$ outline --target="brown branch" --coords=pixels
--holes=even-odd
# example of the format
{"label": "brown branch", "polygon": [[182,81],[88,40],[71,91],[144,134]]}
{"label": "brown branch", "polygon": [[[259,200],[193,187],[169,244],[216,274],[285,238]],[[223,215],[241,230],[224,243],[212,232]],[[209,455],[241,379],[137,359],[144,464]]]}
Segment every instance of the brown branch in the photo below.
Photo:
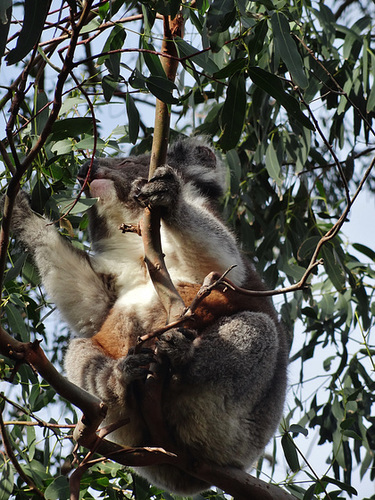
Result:
{"label": "brown branch", "polygon": [[31,343],[25,343],[17,341],[11,336],[0,326],[0,353],[10,358],[19,363],[26,363],[37,370],[37,371],[60,395],[82,410],[90,422],[97,427],[106,415],[106,407],[100,400],[69,381],[59,373],[46,357],[44,352],[41,348],[38,340]]}
{"label": "brown branch", "polygon": [[[145,208],[142,224],[142,236],[145,249],[145,260],[149,273],[162,304],[167,312],[167,321],[172,320],[179,317],[184,309],[185,305],[174,286],[165,265],[161,246],[160,229],[160,210],[151,210]],[[170,117],[170,110],[168,105],[158,99],[156,103],[154,133],[149,172],[149,180],[153,176],[155,169],[166,162],[169,135]],[[178,65],[177,53],[173,38],[182,35],[184,21],[181,13],[178,13],[173,21],[166,17],[164,19],[164,35],[161,52],[168,55],[172,58],[160,58],[168,79],[174,82]]]}

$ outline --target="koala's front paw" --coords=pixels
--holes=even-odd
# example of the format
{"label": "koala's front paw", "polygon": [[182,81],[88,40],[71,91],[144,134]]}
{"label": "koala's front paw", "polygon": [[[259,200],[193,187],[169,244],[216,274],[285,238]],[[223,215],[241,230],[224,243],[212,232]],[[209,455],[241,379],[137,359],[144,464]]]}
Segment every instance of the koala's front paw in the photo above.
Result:
{"label": "koala's front paw", "polygon": [[149,182],[138,184],[138,192],[135,196],[136,200],[144,207],[154,208],[155,207],[161,207],[170,208],[175,204],[180,191],[180,182],[174,170],[168,166],[163,166],[156,169],[155,174]]}
{"label": "koala's front paw", "polygon": [[120,371],[122,382],[126,385],[136,380],[145,379],[150,372],[148,367],[154,360],[154,352],[150,349],[142,349],[140,353],[133,354],[131,351],[126,357],[119,360],[116,366],[116,370]]}
{"label": "koala's front paw", "polygon": [[172,329],[161,335],[156,345],[156,353],[161,359],[166,358],[170,361],[171,365],[176,368],[186,364],[193,357],[194,349],[193,341],[195,338],[194,332],[190,330],[181,328],[182,329]]}

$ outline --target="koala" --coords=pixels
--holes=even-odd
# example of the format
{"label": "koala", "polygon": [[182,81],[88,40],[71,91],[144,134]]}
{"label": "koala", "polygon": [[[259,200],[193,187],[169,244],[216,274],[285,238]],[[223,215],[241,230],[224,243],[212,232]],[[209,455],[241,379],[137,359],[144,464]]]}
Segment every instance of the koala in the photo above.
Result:
{"label": "koala", "polygon": [[[235,264],[229,278],[237,285],[252,290],[264,290],[264,284],[252,265],[243,257],[235,238],[219,217],[218,201],[223,192],[224,180],[223,168],[214,151],[202,138],[179,140],[169,148],[166,165],[159,167],[148,182],[149,155],[95,159],[90,172],[88,163],[81,168],[77,178],[82,182],[89,173],[86,196],[98,199],[89,210],[89,230],[92,252],[88,254],[72,246],[49,221],[33,212],[26,195],[19,192],[14,209],[12,226],[14,234],[32,255],[40,273],[45,289],[74,333],[65,354],[65,370],[70,380],[103,400],[108,406],[106,425],[128,416],[129,422],[109,436],[120,444],[130,446],[158,446],[158,442],[150,442],[150,435],[136,400],[137,387],[146,379],[150,362],[167,366],[161,404],[165,425],[175,448],[200,461],[245,469],[251,467],[273,435],[281,417],[285,397],[288,350],[286,334],[280,325],[271,301],[266,297],[248,298],[245,306],[220,311],[194,329],[194,321],[188,329],[174,328],[163,334],[156,343],[156,352],[148,350],[133,351],[137,338],[165,325],[166,317],[145,266],[142,240],[137,234],[120,232],[118,228],[122,223],[138,224],[145,206],[160,209],[162,245],[167,268],[182,297],[187,301],[189,285],[198,286],[211,271],[222,273]],[[137,473],[164,489],[184,495],[206,490],[210,485],[174,466],[162,464],[136,468]]]}

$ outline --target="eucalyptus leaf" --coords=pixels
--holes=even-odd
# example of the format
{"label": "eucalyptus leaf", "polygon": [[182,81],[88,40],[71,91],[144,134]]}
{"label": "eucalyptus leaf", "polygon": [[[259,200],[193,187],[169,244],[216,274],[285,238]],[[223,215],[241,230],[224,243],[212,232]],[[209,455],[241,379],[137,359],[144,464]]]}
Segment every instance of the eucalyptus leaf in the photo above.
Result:
{"label": "eucalyptus leaf", "polygon": [[298,51],[295,43],[290,34],[289,22],[283,13],[279,12],[274,12],[271,17],[271,21],[275,43],[277,46],[281,56],[287,67],[293,79],[297,85],[303,89],[307,88],[308,84],[309,83],[303,68],[302,59]]}
{"label": "eucalyptus leaf", "polygon": [[298,103],[294,97],[284,91],[281,81],[278,77],[260,68],[251,67],[247,70],[250,77],[254,83],[277,100],[295,120],[305,127],[311,130],[315,130],[315,128],[311,121],[302,112]]}
{"label": "eucalyptus leaf", "polygon": [[222,134],[220,138],[220,144],[223,150],[226,151],[234,148],[240,139],[244,123],[246,108],[246,91],[244,73],[236,73],[230,78],[225,102],[221,112],[220,120],[221,122]]}
{"label": "eucalyptus leaf", "polygon": [[284,433],[281,439],[281,443],[284,451],[285,457],[287,461],[289,466],[294,473],[300,470],[300,466],[298,458],[298,454],[292,438],[288,433]]}
{"label": "eucalyptus leaf", "polygon": [[16,47],[10,51],[6,57],[7,64],[10,65],[17,63],[23,58],[30,53],[35,45],[39,41],[48,12],[51,4],[51,0],[27,0],[24,4],[24,17],[20,34],[17,39]]}
{"label": "eucalyptus leaf", "polygon": [[126,95],[126,106],[129,124],[129,139],[131,143],[135,144],[137,140],[139,131],[140,122],[140,118],[138,110],[135,104],[134,100],[129,92]]}
{"label": "eucalyptus leaf", "polygon": [[165,78],[158,76],[150,76],[146,81],[147,87],[153,95],[163,102],[169,104],[177,104],[179,100],[172,96],[173,90],[177,90],[175,84],[169,80]]}

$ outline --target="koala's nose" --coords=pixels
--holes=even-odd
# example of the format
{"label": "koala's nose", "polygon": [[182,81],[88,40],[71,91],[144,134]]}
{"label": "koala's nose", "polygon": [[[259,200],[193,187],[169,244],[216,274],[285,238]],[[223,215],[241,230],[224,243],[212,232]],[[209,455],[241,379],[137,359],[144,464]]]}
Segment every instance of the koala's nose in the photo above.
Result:
{"label": "koala's nose", "polygon": [[91,161],[92,160],[88,160],[81,166],[78,172],[77,177],[77,178],[81,185],[83,184],[90,170],[89,178],[88,179],[89,183],[95,176],[98,167],[97,166],[97,162],[95,159],[92,164],[91,171],[90,169]]}

